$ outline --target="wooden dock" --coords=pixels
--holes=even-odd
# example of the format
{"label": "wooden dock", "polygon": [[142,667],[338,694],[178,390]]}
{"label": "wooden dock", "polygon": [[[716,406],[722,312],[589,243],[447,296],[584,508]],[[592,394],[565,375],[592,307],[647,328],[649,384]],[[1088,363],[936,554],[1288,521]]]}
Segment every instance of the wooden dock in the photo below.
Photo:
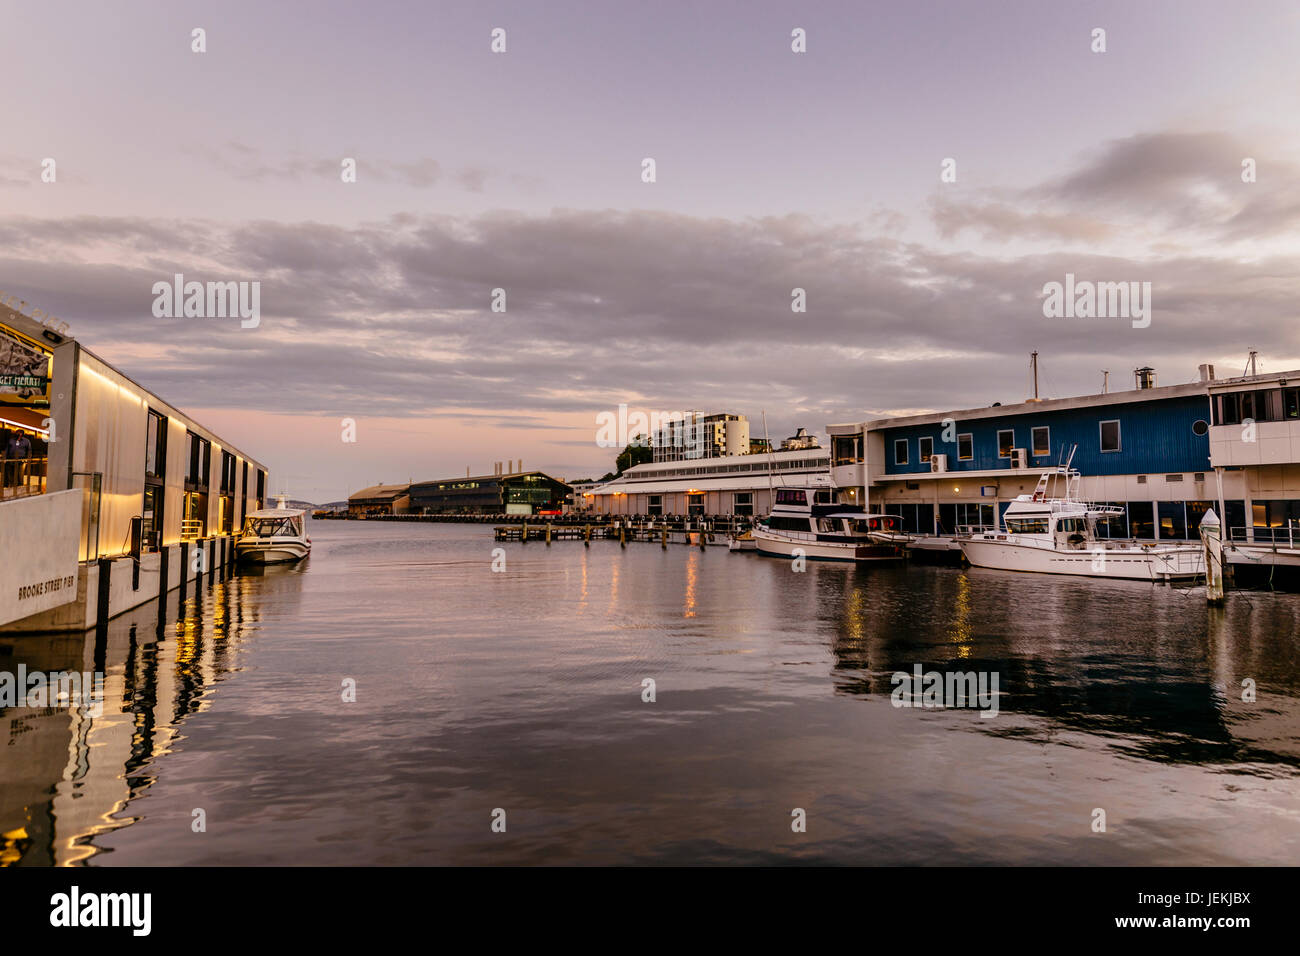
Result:
{"label": "wooden dock", "polygon": [[714,527],[706,518],[697,521],[665,522],[641,522],[617,521],[609,523],[580,525],[544,523],[501,526],[494,528],[494,540],[499,541],[528,542],[579,541],[589,545],[592,540],[618,540],[623,547],[630,542],[656,543],[666,548],[671,544],[693,546],[703,548],[728,545],[728,534]]}

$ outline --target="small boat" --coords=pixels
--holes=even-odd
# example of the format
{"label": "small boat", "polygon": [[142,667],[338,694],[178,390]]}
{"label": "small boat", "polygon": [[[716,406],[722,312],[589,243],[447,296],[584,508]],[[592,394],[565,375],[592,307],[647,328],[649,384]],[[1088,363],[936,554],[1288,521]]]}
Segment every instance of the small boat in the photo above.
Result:
{"label": "small boat", "polygon": [[[1010,502],[1003,517],[1003,530],[978,531],[959,538],[963,553],[972,566],[994,569],[1156,581],[1195,578],[1205,574],[1204,552],[1200,544],[1159,544],[1097,537],[1097,523],[1125,513],[1121,507],[1083,502],[1078,497],[1080,474],[1067,464],[1042,474],[1033,495],[1023,494]],[[1049,485],[1056,489],[1058,481],[1065,484],[1065,497],[1049,497]]]}
{"label": "small boat", "polygon": [[728,541],[728,545],[729,551],[736,552],[750,552],[757,551],[757,543],[753,536],[752,529],[731,536]]}
{"label": "small boat", "polygon": [[311,549],[311,542],[304,530],[305,511],[287,508],[286,496],[279,495],[277,508],[250,512],[235,546],[237,560],[246,563],[267,564],[297,561],[307,556]]}
{"label": "small boat", "polygon": [[860,562],[898,561],[905,557],[910,536],[901,533],[902,521],[901,516],[865,513],[860,506],[830,503],[830,491],[822,488],[782,488],[777,490],[772,514],[751,531],[758,552],[769,556],[790,557],[802,556],[809,559]]}

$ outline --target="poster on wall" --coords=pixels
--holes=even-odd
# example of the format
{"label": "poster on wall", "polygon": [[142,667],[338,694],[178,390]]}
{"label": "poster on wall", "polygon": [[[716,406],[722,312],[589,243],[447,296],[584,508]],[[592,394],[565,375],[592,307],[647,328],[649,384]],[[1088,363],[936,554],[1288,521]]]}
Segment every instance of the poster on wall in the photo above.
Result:
{"label": "poster on wall", "polygon": [[50,401],[51,367],[52,355],[34,341],[5,326],[0,325],[0,405],[13,405],[49,407]]}

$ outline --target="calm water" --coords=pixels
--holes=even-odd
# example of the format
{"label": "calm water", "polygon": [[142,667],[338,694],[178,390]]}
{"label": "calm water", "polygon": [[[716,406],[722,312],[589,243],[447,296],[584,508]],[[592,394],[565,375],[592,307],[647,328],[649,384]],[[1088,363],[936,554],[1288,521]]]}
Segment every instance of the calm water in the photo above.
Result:
{"label": "calm water", "polygon": [[[23,864],[306,864],[812,862],[879,864],[1061,863],[1176,864],[1300,863],[1300,596],[1234,593],[1223,611],[1207,611],[1201,593],[1140,584],[926,567],[858,569],[814,562],[797,574],[786,561],[673,545],[504,544],[506,570],[493,573],[491,529],[479,526],[314,522],[314,554],[303,566],[242,575],[206,590],[156,636],[156,604],[113,623],[106,637],[0,639],[0,669],[94,669],[97,655],[107,675],[107,705],[95,720],[58,710],[0,710],[7,737],[0,754],[0,860]],[[901,709],[891,706],[891,673],[924,669],[997,672],[1001,712],[991,720],[970,709]],[[807,833],[791,832],[791,809],[807,811]],[[1257,702],[1240,701],[1243,678],[1257,683]],[[1093,808],[1105,809],[1107,833],[1092,832]],[[490,831],[494,808],[506,811],[506,833]],[[656,702],[642,702],[642,679],[656,681]],[[347,678],[356,681],[356,702],[341,700]],[[206,816],[206,832],[193,832],[196,808]]]}

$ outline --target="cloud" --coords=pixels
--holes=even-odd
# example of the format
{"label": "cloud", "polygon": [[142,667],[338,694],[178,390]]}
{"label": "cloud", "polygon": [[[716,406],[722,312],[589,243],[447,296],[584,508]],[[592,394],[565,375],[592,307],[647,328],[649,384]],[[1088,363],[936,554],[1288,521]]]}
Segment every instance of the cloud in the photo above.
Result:
{"label": "cloud", "polygon": [[[1021,189],[987,190],[973,199],[957,200],[942,192],[931,203],[931,217],[942,235],[949,239],[968,229],[989,240],[1056,240],[1088,244],[1125,236],[1159,237],[1162,242],[1188,246],[1211,241],[1264,240],[1284,236],[1300,227],[1300,166],[1279,157],[1281,150],[1267,141],[1250,142],[1224,133],[1167,131],[1130,136],[1103,144],[1068,174]],[[1256,182],[1243,182],[1243,160],[1255,160]]]}
{"label": "cloud", "polygon": [[[1046,248],[1021,256],[955,251],[793,216],[730,220],[652,211],[556,211],[540,216],[501,211],[470,218],[405,214],[352,228],[309,222],[198,223],[99,217],[6,220],[0,227],[0,287],[60,316],[83,343],[180,406],[262,409],[324,415],[368,414],[394,417],[487,416],[485,423],[542,424],[558,415],[588,416],[622,402],[650,410],[774,411],[773,432],[905,411],[981,406],[1025,397],[1027,351],[1039,349],[1050,395],[1097,392],[1098,369],[1157,364],[1164,382],[1193,380],[1196,366],[1255,347],[1281,361],[1296,354],[1292,315],[1300,281],[1294,249],[1245,258],[1209,247],[1134,260],[1101,252]],[[1149,329],[1135,330],[1125,320],[1049,320],[1041,315],[1041,286],[1068,272],[1084,277],[1152,281],[1155,319]],[[247,331],[231,320],[153,318],[151,286],[178,272],[198,281],[240,279],[262,282],[262,323]],[[1061,203],[1094,187],[1109,204],[1138,184],[1101,186],[1077,172],[1038,194]],[[791,312],[793,288],[806,290],[807,313]],[[506,290],[506,312],[490,310],[495,288]],[[1030,225],[1012,218],[1004,228],[1024,232]]]}

